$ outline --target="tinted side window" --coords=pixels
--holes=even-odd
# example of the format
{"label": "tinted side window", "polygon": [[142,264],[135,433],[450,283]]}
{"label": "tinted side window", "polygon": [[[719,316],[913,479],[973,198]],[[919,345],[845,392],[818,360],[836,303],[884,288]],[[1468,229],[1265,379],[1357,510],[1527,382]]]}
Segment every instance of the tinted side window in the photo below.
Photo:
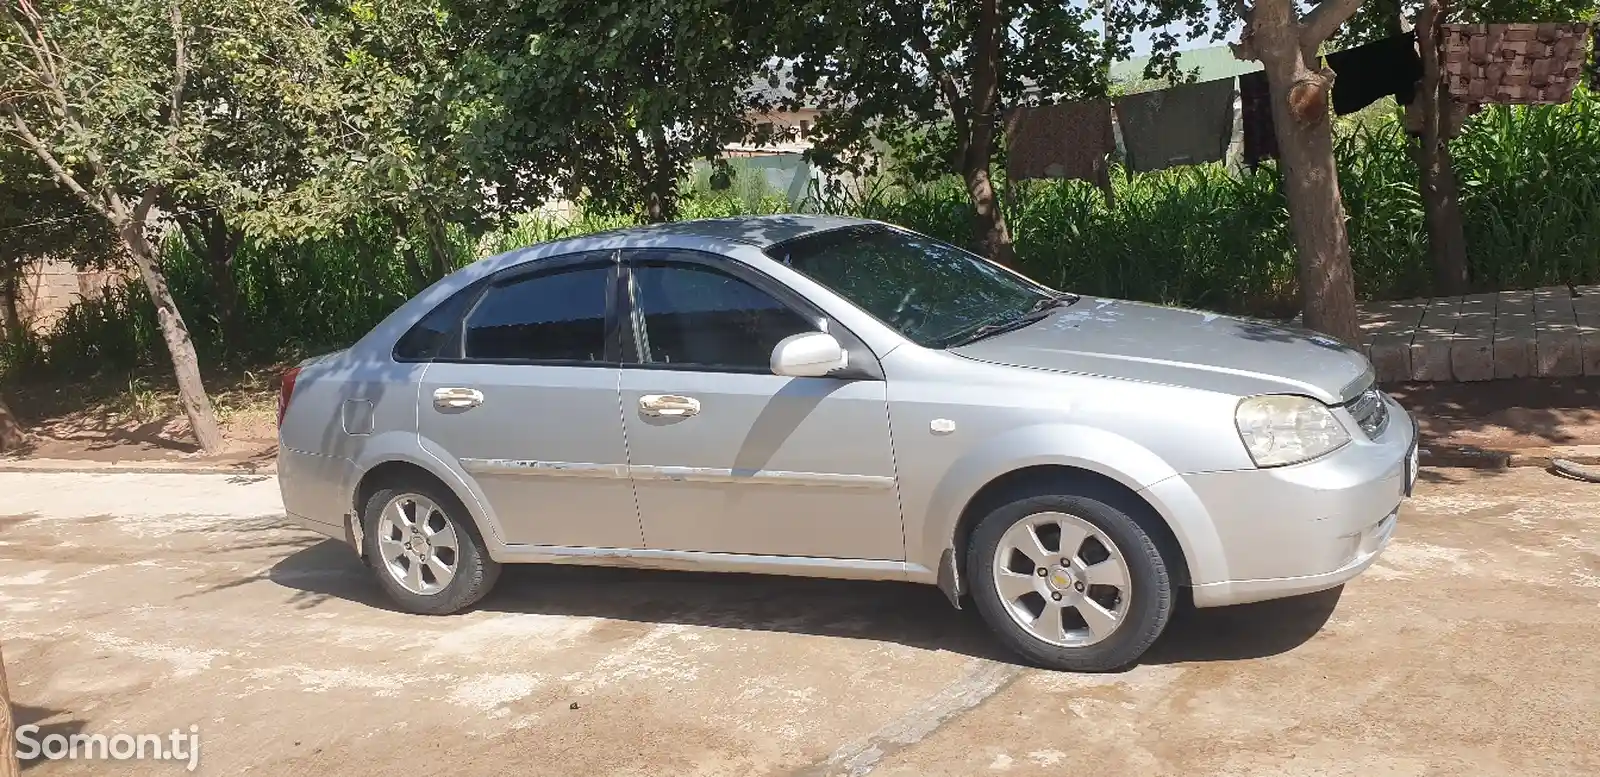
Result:
{"label": "tinted side window", "polygon": [[467,359],[603,362],[605,358],[605,325],[607,292],[610,273],[610,266],[589,266],[517,279],[491,287],[467,319],[465,336]]}
{"label": "tinted side window", "polygon": [[469,289],[458,293],[436,307],[415,324],[396,344],[394,354],[397,359],[412,361],[428,361],[442,356],[451,357],[459,356],[460,347],[458,338],[462,316],[466,307],[477,295]]}
{"label": "tinted side window", "polygon": [[802,332],[818,331],[817,325],[767,293],[731,275],[697,264],[636,264],[632,272],[636,307],[644,322],[639,355],[644,363],[693,365],[700,368],[768,372],[772,350],[783,338]]}

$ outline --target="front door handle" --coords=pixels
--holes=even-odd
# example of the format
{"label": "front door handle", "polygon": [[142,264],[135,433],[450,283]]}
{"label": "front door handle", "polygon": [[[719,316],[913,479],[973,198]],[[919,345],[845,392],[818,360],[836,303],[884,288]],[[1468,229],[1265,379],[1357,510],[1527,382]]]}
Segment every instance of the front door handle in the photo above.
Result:
{"label": "front door handle", "polygon": [[485,398],[483,393],[476,389],[460,387],[437,388],[433,393],[433,401],[435,408],[443,410],[463,410],[473,408],[482,404]]}
{"label": "front door handle", "polygon": [[700,402],[695,398],[677,395],[669,395],[649,394],[641,397],[639,401],[640,412],[646,415],[665,417],[687,417],[695,415],[700,411]]}

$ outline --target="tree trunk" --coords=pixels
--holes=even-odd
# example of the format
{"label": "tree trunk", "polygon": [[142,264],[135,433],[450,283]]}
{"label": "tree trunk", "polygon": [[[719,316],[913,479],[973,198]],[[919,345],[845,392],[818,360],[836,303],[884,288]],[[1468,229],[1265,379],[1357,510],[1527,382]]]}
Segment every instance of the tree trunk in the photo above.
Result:
{"label": "tree trunk", "polygon": [[130,220],[122,225],[119,232],[133,257],[156,310],[158,322],[173,363],[180,403],[191,425],[195,439],[205,452],[213,453],[222,449],[223,439],[215,413],[200,374],[197,355],[187,327],[177,307],[164,274],[158,265],[154,249],[146,239],[142,222]]}
{"label": "tree trunk", "polygon": [[1417,94],[1423,119],[1420,143],[1412,148],[1412,155],[1419,168],[1420,187],[1436,294],[1453,295],[1466,293],[1469,281],[1463,221],[1459,205],[1459,192],[1448,143],[1452,123],[1446,114],[1451,104],[1447,84],[1442,77],[1436,40],[1437,24],[1443,11],[1441,0],[1427,0],[1418,16],[1417,34],[1423,65],[1423,79]]}
{"label": "tree trunk", "polygon": [[0,777],[18,777],[20,770],[16,755],[15,722],[13,717],[10,693],[4,666],[3,655],[0,655]]}
{"label": "tree trunk", "polygon": [[409,219],[400,208],[390,206],[387,210],[392,228],[401,247],[400,252],[415,287],[415,290],[419,292],[432,284],[437,278],[430,278],[429,273],[425,270],[411,234]]}
{"label": "tree trunk", "polygon": [[973,66],[971,105],[966,121],[967,137],[958,139],[962,173],[975,214],[975,231],[983,253],[991,259],[1008,267],[1015,266],[1015,249],[1006,219],[995,192],[991,175],[993,145],[999,99],[1000,37],[1007,29],[1001,18],[998,0],[981,0]]}
{"label": "tree trunk", "polygon": [[646,192],[645,203],[645,219],[647,223],[662,223],[667,221],[665,203],[659,193],[652,188]]}
{"label": "tree trunk", "polygon": [[677,216],[676,171],[671,163],[670,152],[664,132],[659,126],[652,131],[650,152],[646,155],[649,159],[646,168],[646,217],[652,224],[675,220]]}
{"label": "tree trunk", "polygon": [[1328,100],[1333,73],[1318,68],[1317,45],[1301,45],[1301,26],[1294,18],[1292,5],[1284,0],[1263,0],[1257,3],[1251,21],[1252,34],[1245,44],[1251,47],[1267,73],[1291,227],[1298,263],[1298,278],[1303,301],[1304,325],[1353,345],[1359,342],[1349,244],[1333,152]]}
{"label": "tree trunk", "polygon": [[427,243],[431,272],[430,283],[441,279],[451,271],[453,262],[443,221],[437,217],[431,209],[425,209],[423,215],[423,226]]}
{"label": "tree trunk", "polygon": [[27,443],[27,436],[6,403],[4,397],[0,395],[0,454],[13,452],[22,448]]}
{"label": "tree trunk", "polygon": [[234,255],[230,252],[224,256],[220,250],[207,257],[209,266],[218,319],[224,342],[230,345],[238,345],[241,341],[243,330],[237,282],[234,273]]}
{"label": "tree trunk", "polygon": [[966,167],[963,172],[969,196],[974,207],[976,232],[984,255],[1005,266],[1015,268],[1015,250],[1009,228],[995,192],[988,165]]}
{"label": "tree trunk", "polygon": [[1459,191],[1453,167],[1453,159],[1447,143],[1441,142],[1430,156],[1425,145],[1413,148],[1413,156],[1420,170],[1422,200],[1428,237],[1428,250],[1435,284],[1434,293],[1441,295],[1459,295],[1470,290],[1463,219],[1460,208]]}
{"label": "tree trunk", "polygon": [[0,340],[19,342],[24,335],[18,300],[19,294],[19,286],[17,276],[13,274],[0,279]]}
{"label": "tree trunk", "polygon": [[237,252],[243,238],[242,230],[230,227],[226,219],[220,212],[216,212],[211,222],[207,243],[207,258],[214,284],[218,316],[225,342],[236,345],[242,342],[244,331],[237,279],[235,275]]}
{"label": "tree trunk", "polygon": [[231,227],[219,209],[176,217],[191,251],[202,258],[207,266],[207,274],[224,343],[231,345],[242,341],[243,327],[237,282],[235,276],[235,257],[243,239],[242,230]]}

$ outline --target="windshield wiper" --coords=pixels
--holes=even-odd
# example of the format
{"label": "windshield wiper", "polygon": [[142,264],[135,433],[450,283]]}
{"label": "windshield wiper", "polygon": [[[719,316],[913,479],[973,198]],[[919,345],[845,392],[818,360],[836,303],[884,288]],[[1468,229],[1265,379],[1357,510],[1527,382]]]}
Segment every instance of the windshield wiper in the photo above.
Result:
{"label": "windshield wiper", "polygon": [[1035,302],[1030,309],[1017,317],[1008,321],[989,323],[979,326],[970,333],[947,344],[947,348],[964,346],[995,335],[1022,328],[1043,319],[1050,310],[1059,306],[1070,305],[1078,300],[1077,295],[1065,295],[1046,297]]}
{"label": "windshield wiper", "polygon": [[1058,306],[1069,306],[1075,303],[1079,300],[1079,296],[1071,293],[1061,293],[1063,294],[1045,297],[1035,302],[1028,312],[1029,315],[1051,309]]}

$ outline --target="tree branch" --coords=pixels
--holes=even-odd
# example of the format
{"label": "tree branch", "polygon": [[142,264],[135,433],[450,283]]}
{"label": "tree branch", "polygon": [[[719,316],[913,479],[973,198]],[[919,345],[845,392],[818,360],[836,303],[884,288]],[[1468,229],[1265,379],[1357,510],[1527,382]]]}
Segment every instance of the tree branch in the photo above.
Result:
{"label": "tree branch", "polygon": [[16,133],[50,169],[60,183],[74,193],[95,211],[110,219],[114,220],[110,211],[91,194],[81,186],[74,176],[64,168],[44,144],[31,130],[12,105],[5,105],[4,110],[9,117]]}
{"label": "tree branch", "polygon": [[[41,69],[33,73],[34,79],[45,91],[41,97],[47,103],[54,102],[49,108],[60,117],[65,128],[84,142],[84,156],[97,178],[102,181],[108,180],[107,172],[98,155],[93,149],[93,144],[63,86],[59,71],[59,61],[63,58],[46,34],[38,12],[28,0],[22,0],[17,4],[27,22],[27,26],[12,13],[7,14]],[[114,192],[107,190],[107,203],[113,210],[117,209],[117,198]],[[41,153],[46,153],[44,145],[35,138],[28,144]],[[91,202],[91,206],[103,213],[107,212]]]}
{"label": "tree branch", "polygon": [[132,213],[132,220],[142,224],[153,206],[165,187],[158,183],[147,188],[144,194]]}
{"label": "tree branch", "polygon": [[926,61],[929,74],[937,81],[949,106],[959,136],[966,136],[969,130],[967,110],[954,77],[944,66],[942,57],[938,56],[920,18],[916,23],[909,25],[912,35],[911,42],[914,50],[921,54]]}
{"label": "tree branch", "polygon": [[1323,0],[1319,4],[1303,17],[1300,27],[1300,40],[1303,48],[1313,49],[1326,40],[1359,9],[1363,0]]}
{"label": "tree branch", "polygon": [[170,113],[168,119],[168,143],[172,150],[177,151],[182,108],[188,70],[186,42],[183,31],[183,16],[178,0],[171,0],[171,18],[175,47],[174,73],[170,97]]}
{"label": "tree branch", "polygon": [[971,114],[969,118],[972,134],[969,151],[975,151],[983,156],[982,163],[987,168],[996,118],[995,111],[999,100],[1000,36],[1006,32],[999,15],[998,0],[980,0],[976,47],[976,55],[972,63],[970,92]]}

